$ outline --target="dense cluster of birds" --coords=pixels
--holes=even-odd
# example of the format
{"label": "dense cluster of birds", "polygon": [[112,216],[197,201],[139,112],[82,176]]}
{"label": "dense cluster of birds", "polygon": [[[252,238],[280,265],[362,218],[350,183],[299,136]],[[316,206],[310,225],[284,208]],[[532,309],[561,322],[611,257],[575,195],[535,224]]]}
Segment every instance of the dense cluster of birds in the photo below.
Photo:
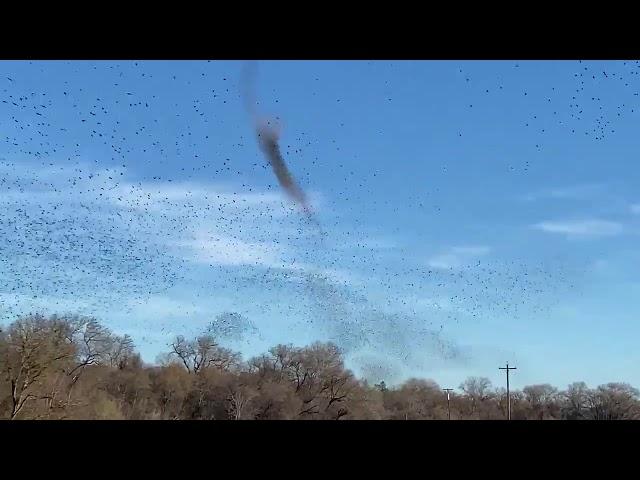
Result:
{"label": "dense cluster of birds", "polygon": [[[92,313],[144,307],[162,294],[187,292],[196,311],[198,302],[214,294],[228,299],[238,312],[246,312],[248,304],[268,317],[290,318],[291,328],[313,329],[360,358],[368,359],[366,351],[378,352],[406,362],[418,362],[425,352],[452,360],[465,354],[446,334],[447,324],[496,315],[542,314],[571,286],[567,266],[562,263],[538,265],[515,260],[475,259],[455,268],[436,268],[416,261],[410,250],[367,244],[372,229],[365,219],[377,208],[408,209],[437,217],[444,209],[435,185],[407,193],[405,203],[393,205],[375,187],[388,172],[363,168],[356,151],[349,157],[334,139],[292,129],[294,136],[276,145],[279,164],[264,161],[241,111],[241,93],[232,79],[239,71],[214,79],[207,62],[175,64],[174,74],[139,62],[85,64],[77,62],[53,64],[30,62],[28,79],[23,66],[1,65],[0,95],[0,311],[7,319],[36,307]],[[542,149],[546,130],[562,127],[600,141],[615,133],[618,123],[634,111],[639,62],[612,63],[610,71],[596,71],[587,63],[577,62],[573,92],[549,91],[544,98],[530,98],[537,108],[522,127],[535,130],[536,148]],[[300,186],[284,182],[307,212],[314,201],[331,204],[318,217],[326,234],[321,242],[304,217],[281,193],[270,169],[285,168],[284,160],[290,159]],[[245,315],[219,317],[217,335],[234,339],[257,331]],[[314,193],[314,176],[329,164],[324,157],[335,154],[343,160],[331,164],[334,186],[321,195]],[[606,97],[606,82],[619,82],[629,91],[629,103],[616,104]],[[238,132],[235,137],[222,136],[220,127],[231,122]],[[315,95],[322,82],[314,82],[309,95]],[[502,84],[484,94],[501,94]],[[235,150],[233,159],[218,153]],[[101,84],[99,88],[86,83],[92,78]],[[474,79],[468,76],[465,83],[473,89]],[[162,97],[157,86],[171,90]],[[365,359],[362,368],[376,369]],[[292,161],[304,155],[306,163]],[[74,78],[82,70],[83,82]]]}

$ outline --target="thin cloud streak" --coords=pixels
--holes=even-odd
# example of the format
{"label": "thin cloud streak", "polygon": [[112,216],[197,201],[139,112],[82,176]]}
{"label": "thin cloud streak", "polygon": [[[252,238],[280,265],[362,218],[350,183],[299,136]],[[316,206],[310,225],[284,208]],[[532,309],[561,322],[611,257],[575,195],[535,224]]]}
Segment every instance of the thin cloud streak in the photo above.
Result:
{"label": "thin cloud streak", "polygon": [[532,226],[533,228],[547,233],[560,234],[567,236],[584,237],[592,237],[615,236],[622,234],[625,231],[623,225],[617,222],[594,219],[589,220],[555,221],[543,221]]}

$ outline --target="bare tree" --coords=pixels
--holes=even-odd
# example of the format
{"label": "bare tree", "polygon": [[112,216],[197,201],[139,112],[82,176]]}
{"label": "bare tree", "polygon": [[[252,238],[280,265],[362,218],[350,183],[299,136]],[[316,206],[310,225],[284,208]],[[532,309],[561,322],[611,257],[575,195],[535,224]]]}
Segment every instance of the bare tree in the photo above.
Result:
{"label": "bare tree", "polygon": [[212,335],[206,334],[197,337],[193,340],[188,340],[183,336],[177,336],[175,340],[171,343],[171,354],[178,358],[185,367],[188,372],[196,374],[202,370],[211,367],[225,370],[236,366],[239,362],[239,354],[220,346]]}
{"label": "bare tree", "polygon": [[469,399],[471,404],[469,415],[472,417],[477,414],[480,416],[481,412],[481,408],[485,402],[491,398],[491,383],[489,379],[485,377],[469,377],[459,387]]}
{"label": "bare tree", "polygon": [[51,398],[51,394],[43,389],[47,375],[64,371],[73,360],[76,354],[76,349],[70,338],[71,333],[68,324],[56,318],[48,318],[38,315],[20,318],[10,326],[2,344],[2,367],[5,379],[9,387],[9,419],[15,419],[30,401],[38,399],[47,400]]}
{"label": "bare tree", "polygon": [[128,335],[121,336],[113,335],[110,337],[109,347],[106,352],[106,357],[110,366],[116,368],[123,369],[130,362],[131,362],[135,355],[135,347],[132,338]]}
{"label": "bare tree", "polygon": [[391,419],[422,420],[442,418],[447,418],[446,401],[443,399],[441,390],[437,383],[430,380],[426,380],[413,378],[406,381],[399,388],[387,392],[384,397],[385,405]]}
{"label": "bare tree", "polygon": [[529,409],[529,418],[534,419],[557,418],[558,414],[558,393],[557,389],[549,384],[539,384],[524,387],[523,392],[525,399],[528,403]]}
{"label": "bare tree", "polygon": [[193,380],[191,375],[178,365],[171,364],[154,369],[151,373],[151,388],[158,410],[158,417],[162,419],[179,419],[184,414],[185,402],[192,386]]}
{"label": "bare tree", "polygon": [[[413,378],[396,387],[381,383],[370,386],[366,380],[359,380],[345,366],[342,350],[333,344],[317,342],[307,346],[278,345],[242,365],[239,354],[220,346],[215,336],[207,332],[189,341],[180,335],[171,345],[171,350],[158,366],[144,365],[129,336],[117,336],[92,317],[31,315],[17,319],[0,333],[0,416],[13,419],[235,419],[447,419],[447,402],[436,382]],[[582,419],[613,420],[640,419],[640,391],[625,383],[609,383],[590,390],[584,382],[576,382],[560,393],[550,384],[530,385],[510,393],[513,419]],[[487,378],[471,377],[461,384],[462,393],[451,397],[452,414],[457,418],[502,419],[506,416],[507,398],[505,388],[493,389]]]}
{"label": "bare tree", "polygon": [[585,419],[588,414],[588,404],[591,393],[585,382],[574,382],[568,386],[567,390],[563,392],[561,396],[562,400],[562,418],[573,420]]}
{"label": "bare tree", "polygon": [[627,420],[640,418],[640,405],[638,399],[640,394],[637,389],[625,383],[610,383],[600,386],[588,394],[587,407],[588,415],[595,420]]}

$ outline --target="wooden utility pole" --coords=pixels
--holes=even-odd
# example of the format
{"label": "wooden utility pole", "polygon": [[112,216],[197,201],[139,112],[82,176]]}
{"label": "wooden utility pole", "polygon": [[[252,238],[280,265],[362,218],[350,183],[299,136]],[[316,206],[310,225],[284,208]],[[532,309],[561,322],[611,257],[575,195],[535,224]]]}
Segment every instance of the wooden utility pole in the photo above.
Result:
{"label": "wooden utility pole", "polygon": [[509,365],[507,361],[506,366],[507,367],[499,367],[499,369],[507,371],[506,372],[506,381],[507,389],[508,411],[508,420],[511,420],[511,409],[510,396],[509,375],[509,371],[517,369],[517,367],[509,367]]}
{"label": "wooden utility pole", "polygon": [[448,417],[448,420],[451,420],[450,400],[450,392],[454,390],[451,388],[444,388],[443,390],[446,392],[447,396]]}

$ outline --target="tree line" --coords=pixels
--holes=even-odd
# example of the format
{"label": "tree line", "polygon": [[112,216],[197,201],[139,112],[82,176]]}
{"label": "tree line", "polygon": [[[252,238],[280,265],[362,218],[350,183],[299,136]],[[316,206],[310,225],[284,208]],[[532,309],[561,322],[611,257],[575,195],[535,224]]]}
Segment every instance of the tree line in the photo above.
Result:
{"label": "tree line", "polygon": [[[244,361],[239,353],[222,346],[211,328],[193,338],[177,336],[154,365],[144,364],[129,335],[119,336],[91,317],[29,315],[18,318],[0,331],[0,419],[196,419],[211,420],[310,419],[337,420],[341,419],[444,420],[451,414],[451,419],[506,419],[507,397],[504,388],[494,388],[488,378],[472,377],[465,380],[447,403],[447,396],[433,380],[413,378],[393,388],[382,382],[373,385],[357,377],[345,367],[343,353],[335,344],[317,342],[307,346],[277,345],[264,354]],[[586,419],[607,420],[640,419],[640,392],[627,383],[610,383],[590,389],[584,382],[575,382],[562,391],[548,384],[531,385],[511,392],[512,419]]]}

